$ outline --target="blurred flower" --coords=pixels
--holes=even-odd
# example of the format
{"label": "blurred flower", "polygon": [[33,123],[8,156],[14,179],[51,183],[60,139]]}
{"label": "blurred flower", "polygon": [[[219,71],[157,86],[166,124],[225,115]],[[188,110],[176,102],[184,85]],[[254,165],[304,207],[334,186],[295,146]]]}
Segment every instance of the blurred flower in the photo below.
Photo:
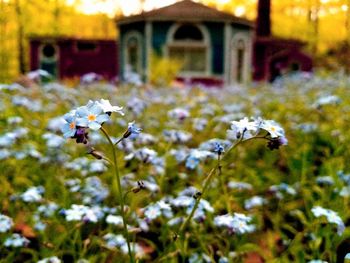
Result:
{"label": "blurred flower", "polygon": [[214,223],[216,226],[223,227],[227,227],[229,231],[234,233],[241,234],[250,233],[255,231],[255,225],[251,224],[249,224],[252,220],[252,218],[243,214],[235,213],[234,212],[234,216],[229,215],[229,214],[214,217]]}
{"label": "blurred flower", "polygon": [[[46,133],[41,136],[46,140],[46,144],[48,148],[59,148],[65,141],[62,137],[52,133]],[[72,137],[74,134],[71,136],[69,132],[69,136],[65,133],[64,137],[67,138]]]}
{"label": "blurred flower", "polygon": [[127,138],[132,135],[137,135],[141,133],[142,129],[136,126],[134,121],[129,123],[128,122],[128,127],[126,132],[124,133],[123,137],[126,138]]}
{"label": "blurred flower", "polygon": [[319,176],[321,177],[317,177],[316,180],[317,184],[322,185],[326,185],[331,186],[329,185],[334,185],[334,179],[330,176]]}
{"label": "blurred flower", "polygon": [[340,103],[341,101],[341,100],[338,96],[334,95],[328,95],[326,96],[322,96],[318,98],[314,104],[314,107],[318,108],[325,105],[336,105]]}
{"label": "blurred flower", "polygon": [[111,233],[107,233],[107,234],[103,236],[104,241],[105,240],[107,248],[114,248],[124,246],[122,245],[126,244],[126,239],[121,235],[116,235]]}
{"label": "blurred flower", "polygon": [[175,130],[164,130],[163,133],[165,138],[171,142],[176,143],[185,143],[191,140],[193,135],[187,132]]}
{"label": "blurred flower", "polygon": [[0,160],[3,160],[9,158],[11,156],[11,152],[9,150],[5,149],[0,149]]}
{"label": "blurred flower", "polygon": [[293,196],[297,194],[296,190],[292,187],[289,185],[285,183],[282,183],[278,185],[274,185],[270,186],[269,190],[273,193],[274,193],[277,198],[282,199],[284,195],[284,193],[286,193]]}
{"label": "blurred flower", "polygon": [[45,191],[44,187],[42,186],[38,186],[36,187],[31,187],[23,193],[22,192],[21,196],[20,196],[23,201],[28,202],[40,202],[42,199],[42,195]]}
{"label": "blurred flower", "polygon": [[18,116],[14,116],[12,117],[8,117],[7,120],[8,124],[12,125],[13,124],[18,124],[23,122],[23,118],[22,118]]}
{"label": "blurred flower", "polygon": [[182,121],[189,117],[190,115],[189,111],[185,109],[181,108],[177,108],[170,110],[168,113],[168,117],[172,119],[177,119],[178,121]]}
{"label": "blurred flower", "polygon": [[200,160],[197,156],[191,155],[186,159],[186,168],[193,170],[199,165],[200,161]]}
{"label": "blurred flower", "polygon": [[193,128],[198,131],[200,131],[204,130],[204,129],[207,125],[208,124],[208,120],[203,118],[194,118],[193,121]]}
{"label": "blurred flower", "polygon": [[130,160],[134,158],[135,158],[143,162],[144,163],[151,163],[153,159],[157,156],[157,152],[154,151],[154,150],[144,147],[142,148],[137,150],[133,153],[132,153],[125,157],[126,160]]}
{"label": "blurred flower", "polygon": [[100,178],[95,176],[91,176],[93,177],[88,177],[85,181],[85,185],[81,190],[82,195],[83,193],[83,203],[88,204],[97,204],[101,202],[105,199],[106,199],[109,194],[109,188],[103,185],[103,184]]}
{"label": "blurred flower", "polygon": [[147,105],[144,101],[138,98],[134,97],[128,101],[127,104],[127,108],[132,111],[135,115],[140,115],[145,109]]}
{"label": "blurred flower", "polygon": [[65,215],[67,221],[81,221],[86,212],[89,208],[87,207],[86,206],[73,204],[71,207],[71,209],[63,210],[62,211],[63,215]]}
{"label": "blurred flower", "polygon": [[220,257],[218,263],[229,263],[229,259],[226,257]]}
{"label": "blurred flower", "polygon": [[214,152],[215,152],[219,155],[221,155],[224,151],[224,146],[219,143],[216,143],[214,148]]}
{"label": "blurred flower", "polygon": [[160,207],[156,204],[152,205],[150,205],[145,208],[144,210],[144,214],[147,220],[150,221],[154,220],[155,219],[160,216],[161,216],[161,211]]}
{"label": "blurred flower", "polygon": [[337,225],[338,233],[338,235],[342,235],[345,229],[345,226],[342,220],[338,215],[337,213],[329,209],[326,209],[319,206],[314,206],[311,210],[315,217],[320,217],[325,216],[326,218],[329,223],[333,223]]}
{"label": "blurred flower", "polygon": [[13,222],[12,218],[9,217],[5,215],[1,214],[0,215],[0,233],[4,233],[8,231],[12,228],[13,224]]}
{"label": "blurred flower", "polygon": [[39,78],[39,81],[41,77],[45,77],[50,78],[53,76],[47,71],[42,69],[36,69],[38,70],[31,71],[26,74],[27,77],[32,80],[38,80]]}
{"label": "blurred flower", "polygon": [[253,188],[251,184],[243,182],[239,182],[231,181],[228,184],[228,188],[232,189],[236,189],[241,191],[244,190],[252,190]]}
{"label": "blurred flower", "polygon": [[189,263],[210,263],[212,262],[211,258],[207,255],[203,253],[201,254],[195,253],[191,255],[188,260]]}
{"label": "blurred flower", "polygon": [[162,215],[168,218],[172,217],[173,215],[173,213],[170,205],[163,200],[161,200],[153,204],[149,205],[145,208],[144,209],[144,214],[147,221],[149,222],[157,218]]}
{"label": "blurred flower", "polygon": [[39,210],[37,211],[46,217],[49,217],[53,215],[57,211],[59,207],[56,203],[52,202],[47,203],[49,204],[40,205],[37,210]]}
{"label": "blurred flower", "polygon": [[123,220],[121,216],[109,215],[106,218],[106,223],[115,225],[119,226],[123,226]]}
{"label": "blurred flower", "polygon": [[89,72],[91,73],[87,73],[81,76],[80,80],[82,84],[91,84],[98,81],[102,80],[104,78],[101,75],[94,72]]}
{"label": "blurred flower", "polygon": [[23,247],[27,246],[30,242],[28,239],[20,235],[21,234],[14,233],[14,234],[6,239],[4,243],[4,246],[7,247]]}
{"label": "blurred flower", "polygon": [[267,200],[264,198],[259,196],[255,196],[249,199],[245,200],[244,205],[245,209],[249,210],[253,208],[261,206],[267,203]]}
{"label": "blurred flower", "polygon": [[58,257],[54,256],[53,257],[45,258],[41,260],[40,260],[36,263],[61,263],[61,261]]}

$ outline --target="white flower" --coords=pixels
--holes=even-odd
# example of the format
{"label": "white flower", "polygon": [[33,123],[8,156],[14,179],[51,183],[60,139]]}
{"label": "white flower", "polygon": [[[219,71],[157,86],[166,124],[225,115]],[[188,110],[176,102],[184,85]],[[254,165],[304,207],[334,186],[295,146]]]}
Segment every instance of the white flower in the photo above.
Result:
{"label": "white flower", "polygon": [[21,195],[22,200],[25,202],[40,202],[42,199],[42,195],[44,192],[44,188],[41,186],[37,186],[39,187],[31,187]]}
{"label": "white flower", "polygon": [[112,106],[109,100],[101,99],[95,103],[99,104],[102,109],[104,113],[116,112],[122,115],[123,117],[124,113],[122,111],[123,108],[118,106]]}
{"label": "white flower", "polygon": [[101,124],[109,120],[109,116],[108,115],[103,113],[103,110],[99,103],[95,103],[90,101],[86,106],[79,107],[76,111],[76,115],[78,116],[76,125],[82,127],[88,127],[93,130],[97,130],[101,128]]}
{"label": "white flower", "polygon": [[284,137],[284,132],[283,128],[278,125],[275,121],[271,120],[264,120],[261,125],[260,128],[266,131],[270,134],[271,138]]}
{"label": "white flower", "polygon": [[5,215],[1,214],[0,215],[0,233],[4,233],[11,229],[12,225],[13,227],[13,222],[12,218],[9,217]]}
{"label": "white flower", "polygon": [[121,216],[109,215],[106,217],[106,221],[109,225],[110,224],[121,226],[123,225],[123,220]]}
{"label": "white flower", "polygon": [[311,209],[311,210],[315,217],[318,217],[325,216],[327,220],[329,223],[333,223],[337,225],[338,233],[338,235],[340,235],[344,232],[345,228],[345,226],[342,220],[338,215],[337,213],[332,210],[323,208],[319,206],[316,206]]}
{"label": "white flower", "polygon": [[231,128],[230,133],[232,133],[233,137],[238,138],[236,139],[241,138],[242,134],[244,137],[242,138],[247,139],[253,137],[254,134],[258,133],[259,127],[259,122],[255,120],[253,121],[248,121],[250,120],[246,117],[238,121],[232,121],[231,124]]}
{"label": "white flower", "polygon": [[245,200],[244,205],[245,209],[249,210],[250,209],[255,208],[253,207],[258,207],[263,205],[267,203],[266,199],[259,196],[253,196],[252,198]]}
{"label": "white flower", "polygon": [[238,234],[250,233],[254,231],[255,231],[255,225],[251,224],[248,224],[251,222],[252,218],[243,214],[238,213],[234,213],[234,217],[228,214],[214,217],[214,224],[220,227],[226,227],[231,231]]}
{"label": "white flower", "polygon": [[156,204],[152,204],[154,205],[150,205],[146,207],[144,213],[145,217],[149,220],[153,220],[160,216],[161,215],[161,211],[160,207]]}
{"label": "white flower", "polygon": [[28,239],[20,235],[21,234],[14,233],[14,234],[6,239],[4,243],[4,246],[7,247],[22,247],[26,246],[31,242]]}
{"label": "white flower", "polygon": [[54,256],[54,257],[45,258],[37,262],[38,263],[61,263],[61,261],[58,257]]}
{"label": "white flower", "polygon": [[103,236],[104,241],[105,239],[106,245],[107,247],[111,248],[120,247],[126,244],[126,240],[123,236],[119,234],[120,235],[115,235],[111,233],[109,233]]}

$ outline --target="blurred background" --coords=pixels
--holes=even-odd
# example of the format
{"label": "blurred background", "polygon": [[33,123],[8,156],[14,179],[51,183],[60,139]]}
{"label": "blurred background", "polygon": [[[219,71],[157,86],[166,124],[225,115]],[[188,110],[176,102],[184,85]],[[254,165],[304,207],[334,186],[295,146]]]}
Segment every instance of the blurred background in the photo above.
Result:
{"label": "blurred background", "polygon": [[[38,36],[62,36],[84,38],[107,39],[119,39],[115,20],[121,17],[137,14],[177,2],[173,0],[130,0],[126,1],[110,0],[0,0],[0,82],[12,80],[22,73],[29,71],[29,37]],[[313,56],[315,66],[331,70],[344,69],[349,72],[349,63],[347,58],[349,54],[350,30],[350,0],[271,0],[272,35],[279,37],[298,39],[306,42],[306,51]],[[257,16],[257,0],[202,0],[196,1],[243,18],[254,21]]]}

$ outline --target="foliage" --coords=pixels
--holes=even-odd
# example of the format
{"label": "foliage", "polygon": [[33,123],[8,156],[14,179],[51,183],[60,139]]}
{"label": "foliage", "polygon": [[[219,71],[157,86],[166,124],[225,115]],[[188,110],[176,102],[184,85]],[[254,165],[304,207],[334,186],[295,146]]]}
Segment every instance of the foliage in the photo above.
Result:
{"label": "foliage", "polygon": [[[93,159],[102,155],[88,151],[83,144],[76,144],[74,140],[64,140],[60,131],[64,124],[59,117],[91,99],[107,98],[115,105],[124,106],[125,116],[111,115],[111,121],[103,125],[115,143],[131,126],[133,119],[142,129],[142,133],[128,138],[118,145],[117,158],[123,190],[128,191],[125,197],[129,234],[141,262],[163,261],[168,262],[221,262],[244,262],[252,259],[270,262],[307,262],[313,259],[320,259],[330,262],[341,261],[348,252],[349,231],[348,226],[349,186],[349,92],[350,78],[343,75],[315,76],[296,74],[277,80],[273,86],[231,87],[220,89],[205,89],[195,88],[181,89],[163,88],[143,90],[139,87],[115,87],[108,84],[96,83],[70,88],[54,82],[26,89],[17,85],[0,85],[0,161],[2,191],[0,195],[0,259],[5,262],[36,262],[41,259],[55,256],[66,263],[85,259],[92,262],[127,262],[127,250],[120,217],[114,173],[106,161]],[[268,150],[265,140],[245,141],[230,153],[226,146],[237,140],[237,129],[234,136],[227,132],[232,124],[242,128],[240,121],[246,115],[276,120],[284,127],[289,143],[278,150]],[[90,144],[86,145],[102,152],[110,160],[112,155],[106,139],[95,130],[88,133]],[[199,200],[197,212],[179,233],[179,225],[188,214],[194,199],[192,195]],[[209,184],[205,179],[209,172],[217,163],[215,156],[224,149],[226,155]],[[209,185],[202,195],[198,192],[205,185]],[[210,148],[218,141],[223,147]],[[237,222],[240,227],[226,227]]]}
{"label": "foliage", "polygon": [[[18,58],[19,54],[19,40],[24,46],[24,54],[25,70],[29,71],[29,37],[33,35],[48,36],[74,36],[84,38],[104,38],[111,39],[116,37],[116,32],[114,22],[104,14],[90,15],[85,15],[79,12],[72,6],[67,5],[65,0],[46,1],[32,0],[34,1],[14,0],[0,0],[0,82],[13,80],[19,73],[19,62]],[[20,40],[18,34],[21,27],[24,34]],[[20,15],[15,13],[20,9]]]}
{"label": "foliage", "polygon": [[168,85],[173,81],[174,81],[176,77],[182,66],[182,63],[179,61],[174,59],[158,56],[154,54],[151,56],[150,69],[150,83],[155,86],[163,86],[163,87]]}

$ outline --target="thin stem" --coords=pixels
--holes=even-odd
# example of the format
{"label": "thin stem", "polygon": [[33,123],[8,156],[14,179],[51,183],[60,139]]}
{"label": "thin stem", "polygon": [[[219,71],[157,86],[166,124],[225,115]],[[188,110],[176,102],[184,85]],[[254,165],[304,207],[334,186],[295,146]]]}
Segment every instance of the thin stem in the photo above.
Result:
{"label": "thin stem", "polygon": [[114,145],[118,145],[120,142],[124,140],[124,137],[119,138],[121,139],[117,139],[119,140],[115,143],[114,144]]}
{"label": "thin stem", "polygon": [[[179,231],[180,238],[182,238],[183,234],[184,231],[187,226],[193,217],[195,212],[197,209],[199,205],[201,199],[209,186],[215,172],[219,167],[221,165],[219,160],[217,165],[213,168],[210,171],[207,176],[205,180],[205,182],[200,195],[196,197],[196,202],[189,215],[183,223],[180,228]],[[227,157],[231,151],[236,148],[240,143],[249,141],[255,139],[269,139],[265,136],[257,136],[253,137],[243,140],[244,136],[244,134],[243,133],[240,139],[239,139],[237,143],[233,144],[222,157],[221,161],[225,159],[226,155]]]}
{"label": "thin stem", "polygon": [[229,213],[231,213],[230,201],[230,197],[227,190],[226,185],[222,177],[222,173],[221,158],[221,154],[218,154],[218,174],[219,182],[226,200],[227,200],[226,204],[226,208]]}
{"label": "thin stem", "polygon": [[113,165],[112,161],[110,159],[106,157],[102,157],[102,159],[106,161],[110,164]]}
{"label": "thin stem", "polygon": [[130,241],[127,228],[126,218],[124,208],[124,200],[122,191],[121,182],[118,166],[116,151],[115,146],[110,137],[106,131],[103,127],[101,127],[101,131],[103,132],[109,143],[112,149],[113,157],[114,168],[115,176],[117,180],[118,191],[118,195],[121,209],[121,214],[123,221],[123,227],[125,238],[126,236],[128,251],[130,262],[132,263],[135,261],[134,260],[130,245]]}

